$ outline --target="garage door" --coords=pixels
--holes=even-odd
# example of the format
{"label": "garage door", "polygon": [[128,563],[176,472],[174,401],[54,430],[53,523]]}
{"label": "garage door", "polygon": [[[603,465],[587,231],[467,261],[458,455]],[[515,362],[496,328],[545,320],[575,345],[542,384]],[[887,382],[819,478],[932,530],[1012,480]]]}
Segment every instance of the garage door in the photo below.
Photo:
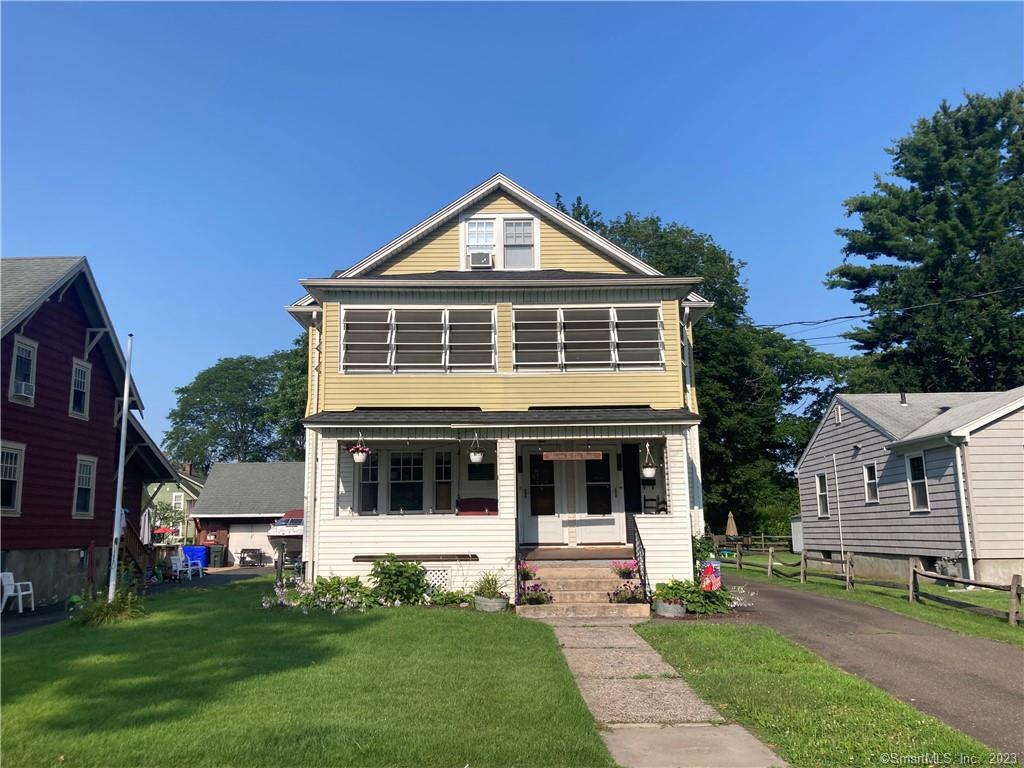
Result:
{"label": "garage door", "polygon": [[232,556],[232,563],[238,563],[241,550],[246,549],[259,549],[265,553],[269,561],[273,560],[274,552],[269,540],[267,533],[271,525],[270,523],[231,523],[229,531],[229,538],[228,549]]}

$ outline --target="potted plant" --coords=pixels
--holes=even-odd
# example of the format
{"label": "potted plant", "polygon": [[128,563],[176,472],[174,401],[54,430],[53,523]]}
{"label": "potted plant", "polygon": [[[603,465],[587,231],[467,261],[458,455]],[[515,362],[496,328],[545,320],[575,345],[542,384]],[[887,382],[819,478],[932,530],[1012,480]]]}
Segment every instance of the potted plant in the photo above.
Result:
{"label": "potted plant", "polygon": [[518,576],[521,581],[531,581],[537,578],[538,571],[532,566],[525,561],[519,561],[517,565],[517,572]]}
{"label": "potted plant", "polygon": [[519,600],[520,604],[533,605],[549,604],[553,602],[553,595],[539,583],[535,583],[526,587],[520,594]]}
{"label": "potted plant", "polygon": [[352,457],[353,461],[358,464],[364,463],[371,452],[370,448],[366,446],[360,433],[356,443],[348,447],[348,452]]}
{"label": "potted plant", "polygon": [[471,444],[469,451],[469,458],[471,463],[478,464],[483,462],[484,456],[484,452],[479,443],[477,436],[475,432],[473,441]]}
{"label": "potted plant", "polygon": [[638,564],[636,559],[624,561],[612,561],[611,565],[611,569],[619,578],[626,579],[631,579],[636,577],[638,572]]}
{"label": "potted plant", "polygon": [[643,478],[648,479],[655,479],[657,472],[657,466],[651,453],[649,443],[645,443],[645,456],[641,466],[641,473]]}
{"label": "potted plant", "polygon": [[615,589],[611,592],[607,593],[610,603],[627,604],[644,603],[646,600],[641,586],[624,583],[622,586]]}
{"label": "potted plant", "polygon": [[503,583],[499,575],[493,572],[486,572],[481,575],[473,589],[475,610],[486,612],[498,612],[507,608],[509,604],[509,596],[502,591]]}
{"label": "potted plant", "polygon": [[684,616],[686,612],[687,600],[692,586],[684,581],[673,579],[668,582],[657,584],[653,595],[653,599],[655,612],[658,616],[674,618],[679,618]]}

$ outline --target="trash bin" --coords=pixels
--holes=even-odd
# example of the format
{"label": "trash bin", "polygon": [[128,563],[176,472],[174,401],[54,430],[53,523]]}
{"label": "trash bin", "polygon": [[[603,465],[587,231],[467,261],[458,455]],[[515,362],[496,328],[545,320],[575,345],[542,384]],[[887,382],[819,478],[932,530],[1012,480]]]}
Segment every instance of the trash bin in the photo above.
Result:
{"label": "trash bin", "polygon": [[208,565],[208,551],[206,546],[185,546],[182,548],[186,557],[191,560],[195,560],[199,562],[201,567],[205,569]]}
{"label": "trash bin", "polygon": [[209,545],[210,568],[218,568],[223,567],[223,563],[224,545]]}

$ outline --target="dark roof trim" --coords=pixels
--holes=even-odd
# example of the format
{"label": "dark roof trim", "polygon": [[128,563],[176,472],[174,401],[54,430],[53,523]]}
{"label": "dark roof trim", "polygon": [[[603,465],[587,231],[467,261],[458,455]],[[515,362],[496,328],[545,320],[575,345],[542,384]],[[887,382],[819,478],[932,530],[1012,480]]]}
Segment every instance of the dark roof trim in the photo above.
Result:
{"label": "dark roof trim", "polygon": [[305,419],[304,423],[310,426],[349,427],[438,427],[456,429],[460,428],[508,426],[536,427],[541,426],[577,426],[649,424],[698,424],[701,418],[687,409],[655,409],[648,407],[623,407],[619,408],[567,408],[520,411],[481,411],[477,409],[357,409],[345,412],[338,411],[318,413]]}

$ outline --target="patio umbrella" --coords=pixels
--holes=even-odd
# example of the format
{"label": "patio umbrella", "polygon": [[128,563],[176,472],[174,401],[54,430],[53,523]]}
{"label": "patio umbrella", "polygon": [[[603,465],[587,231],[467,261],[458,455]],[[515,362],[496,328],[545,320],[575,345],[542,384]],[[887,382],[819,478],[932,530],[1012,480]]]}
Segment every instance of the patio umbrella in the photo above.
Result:
{"label": "patio umbrella", "polygon": [[730,511],[728,515],[725,533],[728,536],[738,536],[738,532],[735,520],[732,512]]}
{"label": "patio umbrella", "polygon": [[171,528],[167,526],[161,526],[153,531],[154,534],[167,534],[176,533],[178,529]]}
{"label": "patio umbrella", "polygon": [[140,522],[140,534],[142,545],[148,545],[152,543],[151,538],[151,521],[150,510],[146,509],[142,514]]}

